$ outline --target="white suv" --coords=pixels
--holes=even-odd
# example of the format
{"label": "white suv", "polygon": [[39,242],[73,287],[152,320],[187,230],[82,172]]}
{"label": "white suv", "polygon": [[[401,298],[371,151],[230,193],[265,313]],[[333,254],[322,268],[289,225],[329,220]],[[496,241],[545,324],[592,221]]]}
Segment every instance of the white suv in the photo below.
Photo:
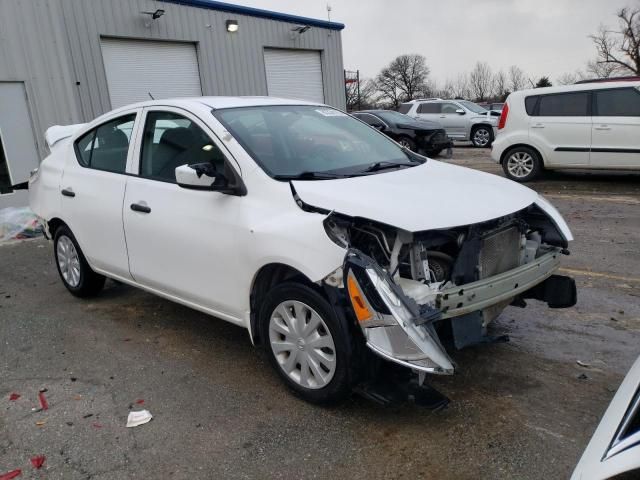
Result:
{"label": "white suv", "polygon": [[[54,241],[53,252],[64,287],[80,298],[99,293],[107,276],[246,328],[253,342],[263,344],[273,366],[288,386],[311,402],[331,402],[344,397],[357,382],[374,381],[378,365],[391,361],[419,373],[452,374],[455,366],[438,338],[451,327],[456,348],[487,341],[486,327],[511,301],[524,306],[523,297],[544,300],[553,308],[575,304],[575,284],[571,278],[555,275],[572,235],[558,211],[534,191],[500,177],[434,161],[415,154],[363,122],[326,105],[263,97],[204,97],[139,103],[107,113],[89,124],[50,128],[45,135],[51,152],[29,181],[30,204]],[[456,202],[441,202],[455,191]]]}
{"label": "white suv", "polygon": [[640,170],[640,81],[629,82],[599,82],[519,91],[511,94],[508,98],[499,121],[497,137],[492,146],[492,159],[501,164],[507,177],[513,180],[524,182],[534,179],[545,169],[605,169]]}
{"label": "white suv", "polygon": [[472,102],[465,100],[420,99],[401,104],[398,110],[402,113],[420,119],[435,121],[441,124],[450,139],[458,141],[471,141],[475,147],[490,147],[495,137],[498,118],[495,114]]}

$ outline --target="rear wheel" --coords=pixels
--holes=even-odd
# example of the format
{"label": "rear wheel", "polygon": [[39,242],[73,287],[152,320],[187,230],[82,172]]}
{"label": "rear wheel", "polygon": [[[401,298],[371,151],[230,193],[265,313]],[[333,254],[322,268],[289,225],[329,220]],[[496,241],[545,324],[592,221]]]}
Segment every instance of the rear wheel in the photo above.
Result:
{"label": "rear wheel", "polygon": [[520,182],[527,182],[533,180],[541,174],[543,167],[539,154],[534,150],[528,147],[522,146],[508,151],[502,164],[505,174],[509,179]]}
{"label": "rear wheel", "polygon": [[471,140],[474,146],[481,148],[489,147],[494,140],[493,135],[493,131],[491,127],[483,125],[481,125],[474,128],[471,133]]}
{"label": "rear wheel", "polygon": [[88,264],[74,236],[68,227],[64,225],[56,229],[54,237],[54,252],[57,268],[63,283],[68,290],[74,295],[80,297],[85,297],[94,296],[102,290],[105,282],[105,277],[94,272]]}
{"label": "rear wheel", "polygon": [[263,343],[271,364],[282,379],[294,392],[307,401],[321,404],[334,403],[344,399],[350,394],[352,382],[352,363],[353,352],[349,330],[344,319],[338,317],[324,297],[310,287],[299,283],[287,282],[275,287],[267,294],[260,311],[260,321]]}

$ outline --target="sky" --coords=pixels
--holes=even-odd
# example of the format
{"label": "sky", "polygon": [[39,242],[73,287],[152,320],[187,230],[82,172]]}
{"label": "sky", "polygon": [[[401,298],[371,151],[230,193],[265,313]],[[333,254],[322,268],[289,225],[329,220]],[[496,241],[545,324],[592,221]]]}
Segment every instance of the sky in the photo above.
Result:
{"label": "sky", "polygon": [[595,58],[595,49],[588,35],[597,31],[600,24],[616,25],[615,11],[626,5],[640,5],[640,0],[238,0],[233,3],[321,19],[327,19],[327,1],[331,6],[331,20],[346,24],[342,33],[344,65],[347,70],[359,70],[364,78],[372,78],[396,56],[405,53],[416,53],[424,55],[431,70],[431,78],[441,84],[449,79],[454,80],[461,73],[470,71],[477,60],[489,63],[493,70],[507,69],[514,64],[520,66],[532,79],[545,75],[553,80],[563,74],[583,68],[587,61]]}

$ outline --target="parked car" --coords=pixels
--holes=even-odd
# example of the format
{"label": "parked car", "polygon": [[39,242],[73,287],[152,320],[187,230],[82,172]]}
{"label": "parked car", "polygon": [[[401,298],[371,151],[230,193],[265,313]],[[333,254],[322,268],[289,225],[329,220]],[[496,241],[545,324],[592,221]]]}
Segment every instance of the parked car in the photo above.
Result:
{"label": "parked car", "polygon": [[636,479],[640,478],[640,356],[630,370],[617,391],[573,473],[571,480]]}
{"label": "parked car", "polygon": [[107,276],[246,328],[254,344],[262,344],[275,370],[290,388],[311,402],[332,402],[344,398],[355,384],[367,381],[375,372],[374,355],[420,373],[453,374],[454,366],[437,333],[450,328],[456,348],[486,341],[486,325],[511,302],[530,297],[545,301],[553,308],[575,303],[575,284],[571,278],[554,275],[573,235],[557,210],[536,192],[502,178],[421,157],[349,115],[325,105],[263,97],[206,97],[143,102],[111,111],[88,124],[50,127],[45,134],[50,153],[29,181],[30,205],[53,240],[55,260],[63,284],[74,296],[85,297],[99,293]]}
{"label": "parked car", "polygon": [[367,110],[352,113],[353,116],[379,130],[405,147],[413,151],[431,156],[436,156],[446,149],[450,151],[452,144],[441,125],[436,122],[414,119],[398,112],[385,110]]}
{"label": "parked car", "polygon": [[499,135],[493,145],[492,159],[501,164],[507,177],[520,182],[530,181],[539,176],[544,169],[575,169],[640,170],[640,82],[608,82],[604,83],[588,83],[557,87],[542,88],[515,92],[508,97],[498,124]]}
{"label": "parked car", "polygon": [[498,114],[498,117],[503,108],[504,104],[505,103],[479,103],[478,105],[487,110],[491,112],[492,115]]}
{"label": "parked car", "polygon": [[416,119],[436,121],[444,127],[448,136],[453,140],[464,141],[471,141],[475,147],[490,147],[495,137],[495,129],[497,125],[498,118],[494,116],[487,110],[472,102],[465,100],[452,100],[431,99],[427,100],[414,100],[400,105],[399,111]]}

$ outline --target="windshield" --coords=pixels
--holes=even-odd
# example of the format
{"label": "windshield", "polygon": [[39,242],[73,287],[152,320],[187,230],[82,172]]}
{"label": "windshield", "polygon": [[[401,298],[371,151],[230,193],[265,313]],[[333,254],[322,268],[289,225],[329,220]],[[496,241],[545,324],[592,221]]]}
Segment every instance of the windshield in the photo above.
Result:
{"label": "windshield", "polygon": [[423,162],[404,150],[400,146],[372,128],[346,114],[335,109],[323,106],[294,106],[288,105],[229,108],[212,111],[214,115],[238,141],[267,174],[275,178],[300,176],[306,179],[329,178],[361,174],[369,174],[389,168],[402,168]]}
{"label": "windshield", "polygon": [[399,123],[414,122],[414,119],[407,115],[398,112],[392,111],[379,111],[375,114],[384,120],[393,123]]}
{"label": "windshield", "polygon": [[489,111],[488,110],[475,103],[469,101],[463,100],[457,101],[466,108],[470,110],[475,113],[481,114],[485,114]]}

